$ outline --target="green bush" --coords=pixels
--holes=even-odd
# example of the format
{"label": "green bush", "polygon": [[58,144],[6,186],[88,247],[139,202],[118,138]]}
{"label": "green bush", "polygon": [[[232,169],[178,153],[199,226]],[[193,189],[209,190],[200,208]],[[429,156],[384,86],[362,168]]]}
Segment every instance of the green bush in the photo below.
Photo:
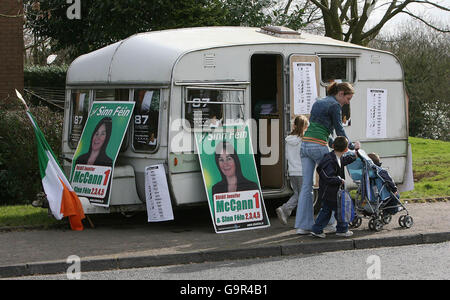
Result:
{"label": "green bush", "polygon": [[67,65],[58,66],[58,65],[43,66],[37,65],[30,66],[25,66],[24,71],[24,87],[65,87],[66,74],[68,67]]}
{"label": "green bush", "polygon": [[[0,110],[0,205],[11,204],[30,204],[35,198],[37,193],[42,192],[42,185],[39,170],[35,137],[32,125],[24,110]],[[30,109],[38,124],[56,155],[61,152],[61,143],[63,120],[63,114],[60,112],[53,112],[47,107],[39,106],[30,108]]]}

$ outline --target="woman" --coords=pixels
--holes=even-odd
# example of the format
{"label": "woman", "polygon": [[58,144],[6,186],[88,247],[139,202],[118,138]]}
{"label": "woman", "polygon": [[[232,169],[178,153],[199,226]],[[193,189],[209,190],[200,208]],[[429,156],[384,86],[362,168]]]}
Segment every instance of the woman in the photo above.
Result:
{"label": "woman", "polygon": [[232,192],[242,191],[247,190],[259,190],[258,186],[256,183],[245,178],[243,174],[242,174],[240,162],[238,156],[235,152],[234,147],[230,143],[226,142],[221,142],[216,146],[215,157],[216,164],[219,170],[222,177],[222,180],[214,185],[212,188],[212,194]]}
{"label": "woman", "polygon": [[111,158],[106,154],[106,150],[109,140],[111,136],[112,128],[112,121],[110,117],[106,117],[101,119],[94,130],[91,140],[90,147],[88,152],[78,157],[75,164],[99,165],[102,166],[112,166],[113,163]]}
{"label": "woman", "polygon": [[[302,165],[303,181],[299,199],[298,201],[295,225],[297,229],[297,234],[309,234],[314,223],[313,200],[313,183],[314,171],[316,166],[325,154],[329,152],[327,145],[332,145],[333,141],[331,135],[334,130],[337,136],[345,136],[349,141],[349,149],[359,149],[360,145],[359,142],[351,143],[344,130],[342,123],[342,114],[341,109],[343,105],[349,104],[354,94],[354,88],[348,83],[339,83],[333,82],[327,89],[327,97],[317,100],[312,106],[310,118],[310,124],[304,135],[300,152]],[[334,218],[329,222],[334,224]]]}

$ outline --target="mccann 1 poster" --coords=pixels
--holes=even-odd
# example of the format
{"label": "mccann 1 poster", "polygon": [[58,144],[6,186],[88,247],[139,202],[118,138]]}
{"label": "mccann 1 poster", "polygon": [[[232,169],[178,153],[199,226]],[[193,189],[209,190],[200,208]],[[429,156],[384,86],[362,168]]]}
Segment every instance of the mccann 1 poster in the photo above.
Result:
{"label": "mccann 1 poster", "polygon": [[222,127],[208,132],[196,132],[195,136],[197,149],[213,225],[216,233],[220,233],[261,228],[270,226],[261,190],[252,148],[248,125]]}
{"label": "mccann 1 poster", "polygon": [[73,158],[70,180],[71,185],[78,196],[83,196],[88,198],[91,204],[101,206],[108,207],[110,198],[114,165],[134,109],[135,102],[113,101],[101,101],[94,102],[89,112],[88,118]]}

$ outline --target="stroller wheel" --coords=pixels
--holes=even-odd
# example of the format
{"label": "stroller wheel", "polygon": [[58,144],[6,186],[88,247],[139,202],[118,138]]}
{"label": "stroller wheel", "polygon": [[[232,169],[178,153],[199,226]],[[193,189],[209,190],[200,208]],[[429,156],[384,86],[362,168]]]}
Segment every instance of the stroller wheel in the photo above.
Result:
{"label": "stroller wheel", "polygon": [[402,215],[398,220],[399,225],[402,227],[406,227],[404,222],[405,220],[406,215]]}
{"label": "stroller wheel", "polygon": [[378,232],[382,230],[383,226],[383,222],[381,220],[377,219],[371,219],[369,222],[369,229],[373,230]]}
{"label": "stroller wheel", "polygon": [[412,217],[408,215],[404,216],[404,220],[403,223],[405,228],[411,228],[413,226],[414,222]]}
{"label": "stroller wheel", "polygon": [[386,214],[387,215],[383,215],[381,220],[384,224],[388,224],[390,223],[392,219],[392,215]]}
{"label": "stroller wheel", "polygon": [[350,224],[351,227],[353,228],[357,228],[361,226],[362,222],[362,218],[358,216],[355,216],[353,220]]}

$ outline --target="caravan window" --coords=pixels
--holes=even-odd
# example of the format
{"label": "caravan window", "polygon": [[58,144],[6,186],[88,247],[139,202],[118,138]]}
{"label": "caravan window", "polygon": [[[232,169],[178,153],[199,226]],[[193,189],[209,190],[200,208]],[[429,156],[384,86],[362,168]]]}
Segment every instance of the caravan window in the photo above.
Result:
{"label": "caravan window", "polygon": [[355,58],[337,57],[321,57],[321,79],[322,83],[327,84],[334,81],[348,82],[353,83],[356,77],[355,66]]}
{"label": "caravan window", "polygon": [[160,90],[156,89],[136,89],[134,92],[134,101],[136,102],[134,110],[134,122],[133,139],[132,143],[134,151],[154,151],[157,146],[160,103]]}
{"label": "caravan window", "polygon": [[71,121],[69,133],[69,148],[75,149],[81,136],[82,132],[88,116],[88,111],[90,107],[89,96],[89,90],[72,90],[70,95],[71,115]]}
{"label": "caravan window", "polygon": [[243,119],[244,90],[240,89],[203,88],[187,88],[185,95],[185,119],[189,122],[190,128],[216,128],[226,124],[231,124]]}
{"label": "caravan window", "polygon": [[95,90],[95,97],[94,101],[129,101],[129,90],[127,89],[105,89],[103,90]]}

